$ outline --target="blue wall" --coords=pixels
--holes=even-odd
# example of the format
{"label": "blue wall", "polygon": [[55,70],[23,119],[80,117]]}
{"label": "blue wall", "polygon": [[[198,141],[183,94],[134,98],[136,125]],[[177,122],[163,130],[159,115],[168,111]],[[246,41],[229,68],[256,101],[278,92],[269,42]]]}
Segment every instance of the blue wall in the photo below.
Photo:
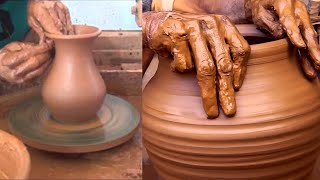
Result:
{"label": "blue wall", "polygon": [[136,25],[135,21],[135,17],[131,13],[131,7],[136,4],[135,0],[71,0],[62,0],[64,4],[68,7],[72,18],[72,22],[75,24],[83,24],[94,25],[104,30],[139,30],[140,28]]}

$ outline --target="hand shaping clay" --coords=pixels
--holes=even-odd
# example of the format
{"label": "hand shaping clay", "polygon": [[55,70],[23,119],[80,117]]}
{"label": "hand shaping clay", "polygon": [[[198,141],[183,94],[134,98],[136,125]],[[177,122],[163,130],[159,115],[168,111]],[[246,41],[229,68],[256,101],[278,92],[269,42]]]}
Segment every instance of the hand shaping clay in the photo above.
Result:
{"label": "hand shaping clay", "polygon": [[[237,114],[231,118],[221,115],[216,119],[207,121],[207,116],[202,107],[201,89],[197,86],[196,73],[192,72],[182,75],[171,71],[168,67],[172,58],[161,57],[159,61],[159,67],[155,75],[145,88],[143,94],[143,103],[142,122],[144,143],[151,161],[162,180],[212,180],[221,179],[228,180],[251,179],[288,179],[292,180],[305,179],[312,170],[317,157],[320,145],[320,83],[318,79],[311,81],[307,80],[300,69],[297,54],[295,50],[285,38],[280,40],[251,45],[251,54],[248,64],[247,75],[241,90],[237,92]],[[237,26],[244,36],[249,36],[255,39],[266,36],[256,29],[255,25],[247,26]]]}
{"label": "hand shaping clay", "polygon": [[[152,12],[148,12],[143,14],[143,28],[144,46],[154,51],[164,57],[169,57],[170,53],[174,58],[170,66],[173,71],[184,73],[189,72],[195,68],[196,69],[198,82],[201,92],[204,109],[210,119],[219,116],[218,105],[218,99],[225,115],[230,116],[235,115],[236,111],[235,90],[239,90],[243,83],[246,72],[246,67],[250,52],[250,48],[247,42],[241,35],[236,28],[227,17],[219,15],[198,15],[178,13],[168,13],[162,12],[158,13]],[[144,64],[151,62],[145,59],[150,54],[148,50],[144,55]]]}
{"label": "hand shaping clay", "polygon": [[53,43],[51,42],[43,43],[39,45],[33,43],[21,42],[12,42],[5,46],[4,48],[0,50],[0,76],[7,81],[13,83],[22,83],[33,79],[39,76],[44,73],[44,72],[51,63],[52,57]]}
{"label": "hand shaping clay", "polygon": [[308,78],[313,79],[317,77],[316,70],[320,70],[320,49],[318,44],[317,33],[314,29],[310,19],[308,11],[305,4],[300,0],[246,0],[246,5],[245,3],[247,17],[253,21],[259,28],[270,33],[273,37],[277,38],[281,38],[286,34],[289,38],[292,44],[298,48],[302,68]]}
{"label": "hand shaping clay", "polygon": [[74,35],[74,30],[71,21],[70,14],[68,8],[62,3],[58,0],[51,1],[47,0],[46,1],[40,0],[29,0],[28,5],[28,22],[31,28],[39,35],[40,39],[40,44],[45,42],[47,40],[45,36],[45,32],[52,33],[52,34],[69,35],[67,34]]}

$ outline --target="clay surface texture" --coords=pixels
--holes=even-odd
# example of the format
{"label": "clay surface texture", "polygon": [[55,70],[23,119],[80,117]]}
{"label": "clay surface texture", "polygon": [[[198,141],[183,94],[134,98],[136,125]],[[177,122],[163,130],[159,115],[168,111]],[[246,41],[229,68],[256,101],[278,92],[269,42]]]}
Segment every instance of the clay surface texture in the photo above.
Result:
{"label": "clay surface texture", "polygon": [[9,179],[27,179],[29,174],[30,168],[30,157],[28,152],[26,148],[23,143],[13,136],[1,130],[0,131],[0,179],[4,179],[2,180]]}
{"label": "clay surface texture", "polygon": [[[216,15],[197,15],[177,13],[162,13],[148,12],[143,14],[143,28],[144,46],[147,54],[149,48],[157,53],[161,56],[167,57],[172,54],[173,60],[170,66],[172,71],[183,73],[196,69],[198,82],[201,92],[204,109],[209,118],[215,118],[219,115],[218,104],[220,104],[225,115],[232,116],[236,114],[236,109],[235,90],[241,89],[246,72],[250,49],[249,45],[236,28],[226,16]],[[149,64],[152,59],[143,59],[145,64]]]}
{"label": "clay surface texture", "polygon": [[[207,121],[207,116],[202,106],[201,90],[197,84],[196,73],[192,72],[185,74],[174,73],[168,68],[172,59],[161,57],[159,61],[159,67],[156,74],[146,87],[143,93],[143,134],[144,144],[151,160],[160,177],[165,180],[179,180],[183,179],[198,180],[211,180],[222,179],[226,180],[249,179],[304,179],[312,171],[319,150],[320,114],[320,83],[318,79],[311,81],[304,77],[298,59],[297,53],[286,38],[280,40],[251,45],[251,54],[248,63],[247,74],[241,90],[236,93],[237,109],[237,114],[231,118],[221,115],[216,119]],[[244,36],[257,38],[264,35],[253,26],[236,26]]]}

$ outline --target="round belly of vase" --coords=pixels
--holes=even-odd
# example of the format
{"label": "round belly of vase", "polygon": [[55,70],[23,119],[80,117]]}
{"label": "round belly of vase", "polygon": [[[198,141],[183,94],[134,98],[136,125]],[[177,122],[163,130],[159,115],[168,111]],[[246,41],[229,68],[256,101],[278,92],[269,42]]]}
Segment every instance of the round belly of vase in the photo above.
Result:
{"label": "round belly of vase", "polygon": [[195,73],[185,74],[178,74],[170,71],[170,60],[161,58],[158,70],[156,74],[146,87],[143,94],[143,132],[144,144],[151,160],[161,178],[165,180],[210,180],[223,179],[227,180],[254,179],[304,179],[312,170],[317,157],[320,143],[319,135],[320,129],[320,85],[318,80],[308,81],[303,75],[299,68],[294,50],[290,48],[285,40],[280,40],[252,46],[252,52],[249,62],[247,75],[242,89],[236,93],[237,107],[237,115],[231,118],[225,117],[221,111],[219,118],[211,120],[207,119],[203,108]]}
{"label": "round belly of vase", "polygon": [[[77,91],[73,93],[63,92],[60,87],[51,87],[51,84],[46,85],[44,85],[42,90],[43,100],[46,106],[50,111],[50,112],[57,121],[73,123],[77,122],[93,120],[96,116],[97,113],[101,107],[106,93],[102,78],[101,79],[101,88],[97,89],[93,89],[86,91],[82,90],[85,88],[82,88],[81,93]],[[73,84],[72,88],[77,87],[77,84]],[[52,84],[54,86],[56,84]]]}

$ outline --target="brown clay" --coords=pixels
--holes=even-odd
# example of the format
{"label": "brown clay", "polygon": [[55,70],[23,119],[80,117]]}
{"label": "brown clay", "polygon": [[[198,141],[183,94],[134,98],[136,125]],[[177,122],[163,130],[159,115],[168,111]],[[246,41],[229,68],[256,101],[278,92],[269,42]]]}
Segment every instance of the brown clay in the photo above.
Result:
{"label": "brown clay", "polygon": [[72,25],[69,11],[67,7],[62,3],[58,0],[51,1],[49,0],[29,0],[28,5],[28,22],[31,28],[37,33],[40,38],[40,44],[45,42],[46,40],[45,32],[55,34],[66,35],[70,34],[70,35],[74,34],[74,30]]}
{"label": "brown clay", "polygon": [[[241,90],[236,93],[237,103],[237,114],[231,118],[221,115],[216,120],[206,120],[206,114],[201,106],[201,92],[197,84],[195,72],[184,74],[173,73],[168,67],[171,59],[161,57],[159,61],[159,67],[156,74],[146,87],[143,93],[143,139],[150,158],[158,173],[163,180],[179,180],[183,179],[196,180],[213,180],[222,179],[226,180],[255,179],[302,179],[310,173],[317,157],[320,144],[319,134],[320,130],[320,80],[309,81],[304,77],[298,63],[296,51],[291,47],[286,39],[276,41],[259,44],[251,45],[251,51],[246,78]],[[245,36],[257,37],[266,36],[256,29],[255,25],[249,26],[237,26],[240,32]]]}
{"label": "brown clay", "polygon": [[[200,87],[203,100],[203,106],[209,118],[216,118],[219,114],[217,96],[218,96],[220,104],[225,114],[232,117],[236,112],[235,92],[234,89],[239,90],[242,85],[245,76],[247,63],[250,52],[250,48],[247,42],[241,35],[236,28],[227,17],[219,15],[199,15],[176,13],[159,13],[149,12],[143,14],[143,28],[144,46],[156,52],[161,56],[168,57],[171,53],[174,59],[171,64],[171,69],[174,71],[184,73],[194,69],[194,65],[197,72],[198,83]],[[143,59],[144,64],[148,64],[150,61]],[[218,89],[219,97],[216,93],[216,89]],[[230,54],[232,54],[233,60]]]}
{"label": "brown clay", "polygon": [[[310,12],[308,12],[305,4],[300,0],[223,0],[175,0],[173,4],[173,11],[183,12],[197,14],[218,14],[227,16],[233,23],[240,24],[253,22],[262,30],[269,32],[274,37],[278,39],[283,37],[285,34],[288,35],[291,41],[300,50],[298,50],[301,56],[302,66],[306,76],[311,79],[317,78],[316,77],[315,69],[319,70],[320,60],[320,50],[318,46],[317,34],[312,26],[309,14],[310,13],[313,18],[318,15],[317,2],[309,1],[311,4]],[[168,6],[168,4],[163,5],[161,0],[153,0],[155,11],[162,11],[164,6]]]}
{"label": "brown clay", "polygon": [[317,34],[313,27],[305,4],[300,0],[246,0],[246,8],[247,16],[252,19],[255,24],[260,28],[270,33],[274,38],[280,38],[287,34],[291,42],[299,49],[302,63],[302,67],[305,73],[309,78],[313,79],[317,77],[314,69],[320,69],[320,50],[318,45]]}
{"label": "brown clay", "polygon": [[42,94],[45,105],[47,106],[49,110],[57,120],[69,122],[75,122],[89,120],[95,118],[96,113],[100,108],[103,102],[106,92],[105,84],[94,63],[91,51],[93,40],[98,37],[101,32],[99,29],[91,26],[85,26],[79,25],[75,27],[76,35],[59,35],[46,33],[46,36],[52,39],[55,43],[56,53],[50,73],[44,83],[42,90]]}
{"label": "brown clay", "polygon": [[26,148],[23,143],[13,136],[5,132],[0,130],[0,179],[4,180],[7,179],[27,179],[29,175],[30,167],[30,157],[28,152]]}
{"label": "brown clay", "polygon": [[[152,10],[155,11],[159,12],[164,11],[172,11],[169,9],[173,9],[173,11],[190,13],[195,14],[216,14],[228,16],[234,23],[248,23],[248,20],[246,18],[243,4],[244,4],[245,0],[189,0],[153,0],[152,3]],[[169,3],[174,2],[171,4]],[[168,7],[173,6],[170,8]]]}
{"label": "brown clay", "polygon": [[0,77],[11,83],[23,83],[31,80],[43,74],[50,64],[52,59],[52,55],[53,43],[47,42],[49,43],[43,43],[39,45],[33,43],[21,42],[13,42],[8,44],[0,50]]}

